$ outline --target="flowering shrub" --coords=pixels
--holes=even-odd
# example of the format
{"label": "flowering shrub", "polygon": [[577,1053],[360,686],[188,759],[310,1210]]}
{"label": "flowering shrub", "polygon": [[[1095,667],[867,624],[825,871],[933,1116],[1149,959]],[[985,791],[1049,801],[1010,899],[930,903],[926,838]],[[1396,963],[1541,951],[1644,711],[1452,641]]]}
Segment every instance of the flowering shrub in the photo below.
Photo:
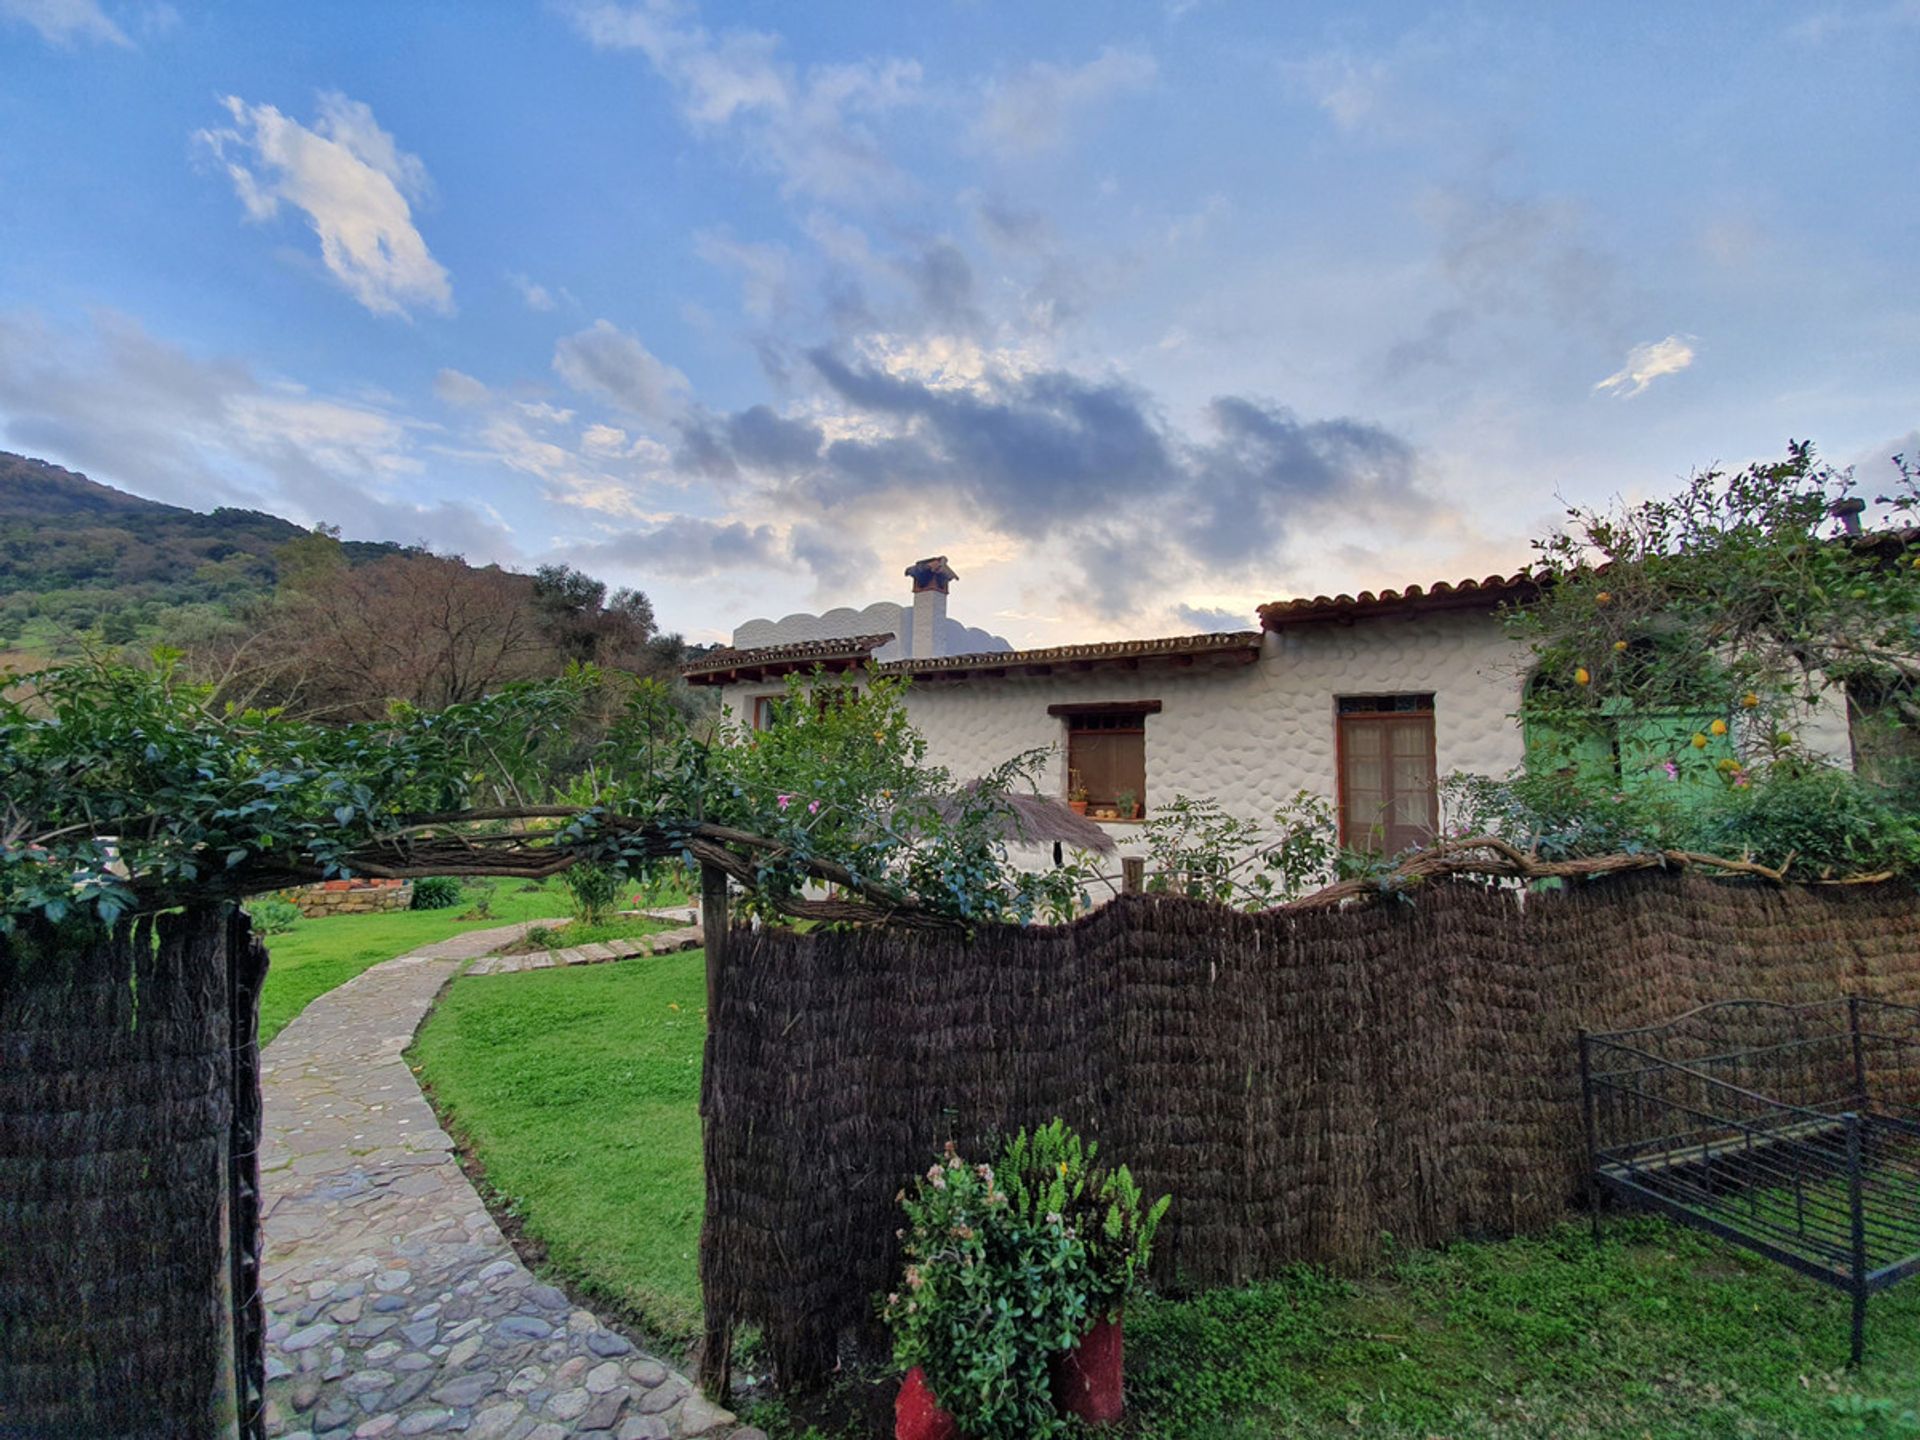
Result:
{"label": "flowering shrub", "polygon": [[882,1313],[893,1332],[895,1360],[904,1368],[922,1367],[938,1400],[968,1436],[1015,1440],[1061,1435],[1068,1430],[1052,1399],[1049,1360],[1072,1347],[1089,1325],[1087,1249],[1059,1210],[1035,1216],[1012,1206],[989,1164],[969,1164],[950,1143],[943,1156],[900,1197],[908,1224],[901,1232],[906,1262],[902,1286],[883,1301]]}

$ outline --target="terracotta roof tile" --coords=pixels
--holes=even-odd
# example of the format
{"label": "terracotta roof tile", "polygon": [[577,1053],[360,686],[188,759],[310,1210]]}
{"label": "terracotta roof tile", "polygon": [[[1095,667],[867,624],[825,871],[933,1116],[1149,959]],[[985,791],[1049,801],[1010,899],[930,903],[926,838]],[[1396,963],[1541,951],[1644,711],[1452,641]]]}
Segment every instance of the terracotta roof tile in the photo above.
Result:
{"label": "terracotta roof tile", "polygon": [[1538,592],[1539,583],[1528,570],[1509,575],[1494,575],[1480,579],[1468,578],[1455,582],[1439,581],[1425,587],[1416,584],[1400,590],[1363,591],[1358,595],[1299,597],[1262,605],[1257,611],[1266,631],[1306,622],[1356,618],[1398,611],[1479,608],[1530,597]]}
{"label": "terracotta roof tile", "polygon": [[1089,643],[1037,649],[979,653],[921,659],[909,658],[887,662],[877,667],[885,673],[936,674],[1001,668],[1121,662],[1155,658],[1180,658],[1222,653],[1257,652],[1260,644],[1260,631],[1246,631]]}
{"label": "terracotta roof tile", "polygon": [[690,681],[698,683],[720,672],[775,666],[785,669],[804,669],[816,662],[860,660],[895,638],[891,632],[853,637],[841,637],[741,650],[725,647],[710,652],[682,668],[681,674]]}

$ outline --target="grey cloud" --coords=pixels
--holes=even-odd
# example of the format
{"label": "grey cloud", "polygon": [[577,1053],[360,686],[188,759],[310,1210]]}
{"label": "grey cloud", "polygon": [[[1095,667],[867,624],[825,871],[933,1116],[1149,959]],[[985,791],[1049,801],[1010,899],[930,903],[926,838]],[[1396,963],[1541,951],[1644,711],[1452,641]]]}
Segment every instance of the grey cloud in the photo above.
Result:
{"label": "grey cloud", "polygon": [[844,590],[869,581],[882,570],[880,558],[871,547],[854,537],[845,528],[809,523],[795,526],[790,536],[789,547],[795,559],[810,568],[822,588]]}
{"label": "grey cloud", "polygon": [[1415,456],[1409,445],[1378,425],[1345,418],[1303,422],[1287,408],[1236,397],[1220,397],[1209,408],[1217,439],[1198,450],[1180,525],[1189,546],[1202,559],[1231,563],[1257,556],[1273,535],[1285,533],[1296,520],[1325,514],[1331,504],[1356,512],[1418,515],[1428,504],[1414,484]]}
{"label": "grey cloud", "polygon": [[782,551],[773,527],[679,515],[651,529],[629,531],[600,542],[572,548],[569,555],[580,563],[630,565],[642,573],[678,578],[699,578],[719,570],[775,566],[782,558]]}
{"label": "grey cloud", "polygon": [[[1338,516],[1401,525],[1430,513],[1432,504],[1416,484],[1417,459],[1409,445],[1381,426],[1350,418],[1303,420],[1281,405],[1232,395],[1212,402],[1205,433],[1187,437],[1166,425],[1149,395],[1125,383],[1054,371],[1001,375],[977,387],[937,388],[850,361],[821,348],[808,357],[835,397],[887,433],[820,444],[820,429],[761,410],[710,418],[698,431],[701,467],[760,471],[767,497],[824,526],[823,516],[850,522],[876,496],[906,506],[922,501],[978,515],[998,530],[1050,545],[1079,576],[1074,596],[1103,614],[1118,615],[1189,577],[1195,566],[1243,568],[1262,563],[1302,528]],[[825,579],[839,570],[831,547],[794,552]]]}
{"label": "grey cloud", "polygon": [[689,382],[680,371],[657,358],[637,339],[602,318],[588,329],[557,341],[552,364],[556,373],[577,391],[609,400],[628,413],[652,421],[671,420],[683,410]]}
{"label": "grey cloud", "polygon": [[1253,627],[1253,621],[1251,616],[1215,607],[1197,607],[1183,603],[1176,607],[1176,612],[1180,619],[1195,631],[1212,633],[1242,631]]}
{"label": "grey cloud", "polygon": [[976,329],[981,320],[973,302],[973,270],[964,254],[949,241],[936,241],[922,250],[911,267],[911,276],[917,296],[928,314],[944,328],[959,330]]}

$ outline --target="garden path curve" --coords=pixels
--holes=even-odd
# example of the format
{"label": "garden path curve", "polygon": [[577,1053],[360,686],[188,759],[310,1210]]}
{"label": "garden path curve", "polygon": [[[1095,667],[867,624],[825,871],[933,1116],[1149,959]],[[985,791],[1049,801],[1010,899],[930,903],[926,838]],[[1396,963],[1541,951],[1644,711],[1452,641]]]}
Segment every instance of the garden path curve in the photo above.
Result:
{"label": "garden path curve", "polygon": [[268,1327],[268,1433],[291,1440],[367,1440],[460,1433],[468,1440],[678,1440],[765,1440],[699,1395],[692,1384],[526,1270],[469,1183],[402,1055],[434,999],[464,963],[520,935],[523,925],[460,935],[375,966],[311,1003],[262,1053],[265,1130],[261,1156],[265,1243],[262,1284]]}

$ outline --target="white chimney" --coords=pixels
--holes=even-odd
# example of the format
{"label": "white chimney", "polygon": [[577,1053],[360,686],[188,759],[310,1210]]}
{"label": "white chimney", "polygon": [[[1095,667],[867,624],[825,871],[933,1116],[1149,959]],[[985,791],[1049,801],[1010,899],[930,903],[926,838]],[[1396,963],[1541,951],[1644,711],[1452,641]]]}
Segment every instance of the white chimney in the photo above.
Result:
{"label": "white chimney", "polygon": [[942,555],[916,561],[903,572],[913,581],[913,616],[911,637],[902,637],[908,656],[917,659],[935,658],[940,652],[940,633],[946,620],[949,584],[957,578]]}

